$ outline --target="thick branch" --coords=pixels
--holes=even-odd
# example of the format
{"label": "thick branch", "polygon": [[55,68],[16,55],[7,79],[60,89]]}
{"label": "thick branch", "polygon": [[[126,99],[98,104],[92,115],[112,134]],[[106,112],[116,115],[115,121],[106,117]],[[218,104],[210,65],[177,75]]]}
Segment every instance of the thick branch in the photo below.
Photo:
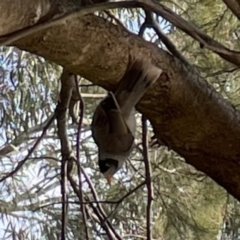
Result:
{"label": "thick branch", "polygon": [[[79,6],[75,11],[70,11],[57,18],[52,20],[53,13],[59,13],[58,7],[57,9],[50,8],[49,10],[43,18],[44,19],[51,19],[51,21],[46,21],[42,23],[41,19],[39,20],[40,24],[31,28],[27,28],[19,33],[18,31],[12,35],[0,40],[0,45],[7,45],[11,44],[20,39],[29,35],[46,29],[57,25],[66,23],[67,21],[77,17],[83,16],[89,13],[93,13],[94,11],[120,7],[142,7],[152,11],[156,13],[190,36],[196,40],[204,47],[212,51],[217,54],[224,59],[236,65],[236,66],[240,66],[240,52],[234,51],[229,49],[223,45],[216,41],[196,27],[195,25],[190,22],[185,20],[170,9],[160,3],[153,0],[152,1],[146,0],[137,0],[133,1],[129,0],[129,1],[118,2],[108,3],[104,3],[99,5],[87,6],[83,8],[79,9]],[[239,10],[236,3],[231,3],[233,4],[229,4],[232,8],[236,5],[237,9],[235,12]],[[1,31],[5,31],[4,29],[0,29],[0,33],[2,36]]]}
{"label": "thick branch", "polygon": [[63,24],[27,37],[16,43],[19,48],[35,53],[59,64],[74,73],[79,74],[95,83],[110,90],[125,72],[130,57],[135,58],[144,58],[153,62],[162,69],[163,73],[157,83],[146,93],[138,106],[138,110],[142,112],[152,123],[158,139],[183,156],[188,162],[199,170],[204,172],[221,185],[237,198],[240,199],[240,170],[239,166],[240,154],[239,144],[240,140],[240,114],[219,94],[189,66],[185,66],[182,62],[156,46],[143,40],[139,37],[126,31],[123,27],[115,25],[105,20],[93,15],[86,16],[72,19]]}

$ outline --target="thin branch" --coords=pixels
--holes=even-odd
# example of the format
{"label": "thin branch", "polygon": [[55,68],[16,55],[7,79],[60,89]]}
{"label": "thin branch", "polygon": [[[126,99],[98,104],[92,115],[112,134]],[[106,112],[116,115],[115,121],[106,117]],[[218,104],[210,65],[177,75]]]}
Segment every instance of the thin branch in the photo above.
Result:
{"label": "thin branch", "polygon": [[232,73],[239,70],[239,67],[234,67],[236,68],[229,69],[225,69],[221,70],[211,73],[210,73],[205,77],[214,77],[219,75],[228,73]]}
{"label": "thin branch", "polygon": [[32,157],[30,158],[29,156],[28,160],[52,160],[57,162],[61,162],[58,158],[46,156],[43,156],[39,157]]}
{"label": "thin branch", "polygon": [[187,60],[181,53],[182,52],[178,51],[176,47],[168,37],[162,32],[160,27],[156,20],[152,19],[152,27],[158,36],[159,38],[164,44],[171,53],[176,57],[183,62],[188,65],[190,65],[190,64]]}
{"label": "thin branch", "polygon": [[231,50],[220,43],[216,41],[206,34],[192,23],[184,19],[169,8],[165,6],[159,2],[151,0],[136,0],[136,2],[140,4],[143,8],[153,12],[159,15],[163,18],[165,19],[194,39],[198,41],[202,46],[212,51],[217,54],[222,58],[236,65],[236,66],[240,66],[240,52],[238,51]]}
{"label": "thin branch", "polygon": [[144,181],[131,190],[121,198],[114,203],[120,204],[123,200],[124,200],[130,196],[131,194],[135,192],[140,188],[146,184],[146,181]]}
{"label": "thin branch", "polygon": [[146,28],[153,28],[153,29],[156,33],[158,36],[158,37],[164,44],[171,53],[180,60],[188,65],[190,65],[189,63],[183,55],[178,51],[176,47],[171,41],[162,31],[157,21],[153,18],[153,14],[151,11],[145,10],[145,20],[139,31],[139,35],[142,37]]}
{"label": "thin branch", "polygon": [[67,160],[65,155],[62,159],[61,168],[61,186],[62,204],[62,208],[61,219],[62,223],[61,236],[61,240],[65,240],[67,224],[67,218],[68,206],[67,201],[68,197],[67,195],[66,178],[67,164]]}
{"label": "thin branch", "polygon": [[142,135],[143,153],[143,157],[145,165],[146,182],[148,194],[147,201],[147,220],[146,218],[147,224],[147,240],[151,240],[152,238],[151,226],[152,210],[151,211],[153,196],[151,176],[151,166],[148,157],[148,150],[147,131],[147,122],[146,118],[142,115]]}
{"label": "thin branch", "polygon": [[[98,201],[94,201],[97,203],[97,206],[94,205],[94,203],[90,202],[88,198],[89,197],[85,197],[85,201],[89,202],[90,205],[92,209],[98,218],[100,223],[102,223],[104,218],[103,217],[98,206]],[[70,173],[70,171],[67,171],[67,173],[68,179],[72,188],[74,192],[78,197],[80,199],[81,197],[77,185],[73,179]],[[105,231],[109,239],[114,240],[116,239],[114,235],[114,233],[109,226],[109,224],[107,221],[105,224],[101,224],[101,226]]]}
{"label": "thin branch", "polygon": [[7,178],[11,177],[20,170],[25,163],[28,159],[30,156],[34,151],[35,150],[42,139],[50,126],[54,120],[56,116],[55,113],[50,119],[49,121],[43,129],[42,133],[35,143],[29,151],[26,157],[21,161],[20,161],[15,169],[2,178],[0,179],[0,183],[7,179]]}
{"label": "thin branch", "polygon": [[82,167],[82,171],[87,182],[89,186],[89,187],[94,199],[97,203],[97,207],[99,211],[99,212],[101,215],[102,219],[103,219],[105,220],[100,221],[104,223],[104,225],[107,224],[108,226],[114,234],[115,236],[118,240],[122,240],[121,236],[119,235],[108,220],[106,215],[100,204],[98,202],[98,196],[96,191],[91,181],[83,168]]}
{"label": "thin branch", "polygon": [[[106,217],[104,211],[98,201],[98,197],[95,189],[91,181],[86,173],[82,167],[81,169],[82,173],[83,173],[86,180],[93,196],[94,200],[97,204],[96,208],[95,205],[91,202],[89,202],[90,205],[94,212],[97,216],[99,219],[100,223],[105,223],[100,225],[105,231],[109,238],[110,239],[115,240],[115,239],[119,240],[123,240],[122,239],[118,234],[109,221],[104,222],[104,220]],[[77,196],[79,200],[81,199],[81,195],[79,189],[76,184],[71,175],[71,171],[73,162],[73,160],[75,160],[76,164],[80,164],[74,159],[72,157],[71,161],[68,161],[68,165],[67,176],[71,186],[74,192]],[[84,201],[88,201],[89,200],[86,196]]]}
{"label": "thin branch", "polygon": [[62,161],[61,166],[61,183],[62,205],[62,219],[61,240],[65,240],[67,224],[67,211],[68,205],[66,204],[68,196],[67,195],[66,179],[67,175],[67,163],[69,159],[73,158],[71,145],[68,138],[67,131],[67,112],[72,94],[74,83],[74,79],[72,74],[67,71],[64,68],[61,77],[61,86],[60,97],[59,102],[56,109],[56,114],[58,131],[57,132],[60,140],[61,146]]}
{"label": "thin branch", "polygon": [[109,215],[104,219],[104,222],[108,220],[111,216],[117,209],[122,202],[128,197],[135,192],[140,188],[146,184],[146,181],[145,181],[141,183],[140,184],[130,191],[117,201],[115,203],[117,204],[113,211],[111,211]]}
{"label": "thin branch", "polygon": [[[100,204],[119,204],[120,201],[122,201],[122,198],[116,201],[92,201],[90,200],[81,202],[79,201],[69,201],[69,200],[65,203],[68,204],[78,204],[76,205],[82,204],[87,205],[99,203]],[[62,201],[57,201],[59,202],[54,202],[42,205],[43,206],[40,206],[33,210],[35,212],[48,207],[55,205],[62,204]],[[144,182],[137,186],[137,189],[135,187],[135,190],[133,191],[135,191],[139,188],[144,185],[145,185],[145,182]],[[123,198],[124,199],[128,197],[131,194],[127,193]],[[128,196],[126,196],[127,194]]]}
{"label": "thin branch", "polygon": [[2,146],[1,145],[0,153],[0,157],[3,156],[5,156],[13,151],[19,150],[19,148],[18,146],[22,144],[25,141],[29,139],[29,135],[30,136],[37,133],[37,132],[41,131],[48,125],[49,121],[49,119],[51,119],[55,113],[53,113],[49,118],[39,125],[35,126],[31,128],[29,128],[27,132],[20,132],[18,136],[11,140],[11,142]]}
{"label": "thin branch", "polygon": [[[78,171],[79,187],[80,197],[80,201],[83,202],[83,197],[82,178],[81,165],[80,152],[80,148],[81,130],[82,124],[84,116],[85,107],[84,102],[81,95],[80,90],[79,92],[78,81],[76,74],[74,77],[75,82],[75,86],[79,100],[80,100],[79,119],[78,129],[77,136],[77,144],[76,149],[77,163],[78,161],[77,167]],[[89,235],[86,220],[86,214],[85,207],[82,203],[81,205],[80,205],[81,207],[83,222],[85,230],[85,236],[87,240],[89,240]]]}
{"label": "thin branch", "polygon": [[110,18],[114,20],[115,20],[115,22],[123,28],[128,31],[128,30],[121,21],[110,12],[106,10],[106,11],[103,12]]}

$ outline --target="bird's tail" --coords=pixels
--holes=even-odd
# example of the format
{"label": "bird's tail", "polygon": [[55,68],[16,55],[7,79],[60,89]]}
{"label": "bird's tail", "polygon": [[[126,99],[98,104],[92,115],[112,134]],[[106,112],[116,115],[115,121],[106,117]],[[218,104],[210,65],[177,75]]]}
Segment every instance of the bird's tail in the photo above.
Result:
{"label": "bird's tail", "polygon": [[123,114],[129,115],[135,106],[140,100],[149,86],[153,84],[159,77],[162,72],[162,70],[148,62],[137,60],[129,67],[124,75],[120,81],[119,86],[114,94],[121,110]]}

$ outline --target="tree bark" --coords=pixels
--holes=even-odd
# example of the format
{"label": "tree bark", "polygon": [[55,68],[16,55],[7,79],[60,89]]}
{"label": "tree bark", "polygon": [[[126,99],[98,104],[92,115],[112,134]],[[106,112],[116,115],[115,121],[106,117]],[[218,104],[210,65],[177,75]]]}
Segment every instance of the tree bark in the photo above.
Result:
{"label": "tree bark", "polygon": [[232,12],[240,21],[240,4],[239,0],[223,0],[223,1]]}
{"label": "tree bark", "polygon": [[[138,110],[146,116],[151,122],[159,140],[184,157],[186,161],[197,169],[205,173],[240,201],[240,146],[240,113],[208,84],[205,80],[201,78],[193,68],[184,64],[177,59],[153,44],[145,41],[120,26],[115,25],[99,17],[91,15],[81,17],[75,17],[63,23],[24,38],[13,44],[21,49],[34,53],[63,66],[68,70],[80,75],[107,89],[112,89],[124,73],[128,63],[133,58],[148,59],[162,69],[163,73],[157,82],[144,96],[138,105]],[[10,17],[2,14],[9,5],[9,0],[1,0],[1,4],[6,7],[0,7],[0,22],[11,22],[10,26],[6,24],[0,28],[0,34],[6,34],[26,26],[24,23],[29,22],[28,15],[24,16],[21,27],[17,19],[28,10],[28,4],[33,0],[18,0],[24,7],[16,9],[12,8]],[[52,8],[52,2],[38,0],[39,4],[45,2],[49,7],[42,11],[42,18],[47,16]],[[59,9],[55,9],[57,13]]]}

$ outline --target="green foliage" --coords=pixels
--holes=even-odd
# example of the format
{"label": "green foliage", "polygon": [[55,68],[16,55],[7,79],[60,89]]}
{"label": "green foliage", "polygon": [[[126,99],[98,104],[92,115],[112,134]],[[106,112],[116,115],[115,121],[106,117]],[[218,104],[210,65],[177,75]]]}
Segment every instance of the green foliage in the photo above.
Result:
{"label": "green foliage", "polygon": [[[152,209],[152,223],[153,239],[197,239],[204,240],[223,239],[236,239],[240,223],[238,219],[239,213],[239,204],[227,195],[225,191],[204,175],[186,164],[177,154],[162,147],[158,149],[149,149],[149,157],[151,162],[154,197]],[[49,119],[53,114],[58,97],[60,67],[41,58],[14,48],[2,48],[1,57],[0,90],[0,113],[1,119],[0,152],[1,178],[17,166],[23,159],[40,134]],[[41,143],[21,169],[17,173],[0,183],[0,236],[5,239],[58,239],[61,227],[60,161],[61,157],[55,123],[50,128]],[[105,91],[96,86],[86,87],[81,88],[86,107],[81,143],[81,162],[97,192],[99,200],[114,202],[101,204],[111,223],[124,239],[142,239],[146,234],[146,220],[147,188],[143,186],[121,201],[119,200],[145,180],[145,172],[141,152],[141,144],[137,145],[131,157],[110,188],[98,171],[97,160],[97,150],[90,135],[89,127],[94,109]],[[161,26],[167,27],[168,36],[182,53],[212,85],[237,107],[239,103],[239,70],[206,49],[201,49],[198,43],[162,20]],[[192,22],[212,37],[228,47],[238,47],[239,42],[236,36],[239,23],[222,2],[206,0],[202,1],[178,1],[164,1],[164,3],[186,19]],[[84,228],[78,200],[68,183],[69,198],[68,229],[67,239],[84,239]],[[120,18],[131,31],[137,32],[137,26],[143,22],[143,11],[122,10],[113,13]],[[87,223],[90,233],[91,239],[104,239],[100,225],[94,219],[94,215],[90,209]],[[75,149],[76,144],[77,126],[69,121],[68,132],[70,140]],[[83,188],[84,196],[92,200],[92,195],[85,179]],[[152,31],[148,31],[144,36],[148,39],[156,39]],[[137,143],[141,143],[141,127],[139,123]],[[81,84],[90,84],[85,79]],[[75,179],[77,179],[77,172],[74,167]],[[153,134],[149,125],[149,135]],[[228,223],[228,229],[224,224]],[[171,26],[172,30],[168,32]]]}

